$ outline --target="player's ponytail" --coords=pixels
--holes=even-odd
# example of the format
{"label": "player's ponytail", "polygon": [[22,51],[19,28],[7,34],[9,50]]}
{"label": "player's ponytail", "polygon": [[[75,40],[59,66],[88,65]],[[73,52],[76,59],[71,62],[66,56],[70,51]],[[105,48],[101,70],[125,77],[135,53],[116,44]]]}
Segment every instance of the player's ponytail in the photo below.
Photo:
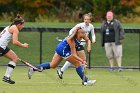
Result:
{"label": "player's ponytail", "polygon": [[21,17],[20,14],[17,14],[16,18],[20,18]]}
{"label": "player's ponytail", "polygon": [[88,14],[90,16],[91,22],[93,18],[93,16],[91,12],[90,11]]}
{"label": "player's ponytail", "polygon": [[14,19],[11,25],[15,25],[22,24],[24,23],[24,19],[18,14],[17,15]]}
{"label": "player's ponytail", "polygon": [[91,12],[88,13],[83,15],[83,20],[85,17],[86,16],[90,17],[91,22],[93,18],[93,17]]}

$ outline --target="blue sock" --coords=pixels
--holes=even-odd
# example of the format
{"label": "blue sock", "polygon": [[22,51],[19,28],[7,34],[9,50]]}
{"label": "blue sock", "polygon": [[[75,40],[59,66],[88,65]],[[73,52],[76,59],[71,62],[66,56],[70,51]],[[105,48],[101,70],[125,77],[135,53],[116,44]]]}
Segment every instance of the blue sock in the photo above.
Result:
{"label": "blue sock", "polygon": [[45,63],[40,64],[35,67],[39,68],[43,67],[43,69],[50,69],[50,63],[49,62],[45,62]]}
{"label": "blue sock", "polygon": [[80,66],[76,68],[76,70],[78,74],[82,80],[82,81],[87,82],[88,78],[84,75],[85,73],[84,74],[84,70],[83,66]]}

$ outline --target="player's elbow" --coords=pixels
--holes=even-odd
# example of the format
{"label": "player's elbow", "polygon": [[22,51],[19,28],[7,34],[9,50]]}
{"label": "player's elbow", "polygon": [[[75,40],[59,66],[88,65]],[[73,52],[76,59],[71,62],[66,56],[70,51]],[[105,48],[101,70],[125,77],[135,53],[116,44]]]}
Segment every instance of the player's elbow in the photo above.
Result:
{"label": "player's elbow", "polygon": [[15,45],[18,45],[18,41],[15,40],[14,39],[12,43]]}
{"label": "player's elbow", "polygon": [[11,42],[15,45],[18,43],[15,42]]}

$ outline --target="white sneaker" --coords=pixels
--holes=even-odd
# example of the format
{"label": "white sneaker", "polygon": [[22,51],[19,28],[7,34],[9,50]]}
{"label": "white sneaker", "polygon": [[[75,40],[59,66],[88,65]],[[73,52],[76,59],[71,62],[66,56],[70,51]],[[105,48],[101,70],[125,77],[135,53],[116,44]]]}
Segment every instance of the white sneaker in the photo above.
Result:
{"label": "white sneaker", "polygon": [[34,72],[33,68],[29,68],[28,73],[28,77],[30,80],[32,75],[35,71]]}
{"label": "white sneaker", "polygon": [[96,80],[89,80],[86,82],[84,82],[84,85],[87,86],[91,86],[96,83]]}

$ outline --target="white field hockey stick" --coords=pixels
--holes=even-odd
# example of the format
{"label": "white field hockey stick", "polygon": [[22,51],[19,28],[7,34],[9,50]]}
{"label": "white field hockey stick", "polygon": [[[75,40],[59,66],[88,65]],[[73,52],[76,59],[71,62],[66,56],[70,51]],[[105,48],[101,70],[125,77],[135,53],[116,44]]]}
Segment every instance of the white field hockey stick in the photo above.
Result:
{"label": "white field hockey stick", "polygon": [[[84,65],[83,63],[84,74],[83,83],[87,75],[87,70],[85,66]],[[86,52],[86,62],[89,62],[90,58],[90,52]],[[84,64],[87,65],[87,64],[88,63]]]}
{"label": "white field hockey stick", "polygon": [[84,84],[86,77],[86,69],[83,63],[82,67],[83,66],[84,73],[83,82]]}
{"label": "white field hockey stick", "polygon": [[44,70],[39,69],[36,67],[25,61],[19,58],[18,59],[18,60],[27,66],[32,68],[37,71],[42,72]]}
{"label": "white field hockey stick", "polygon": [[63,40],[58,38],[60,37],[56,37],[56,40],[60,42]]}
{"label": "white field hockey stick", "polygon": [[87,74],[86,68],[84,64],[82,64],[84,73],[83,82],[84,85],[85,79],[88,77],[86,76]]}
{"label": "white field hockey stick", "polygon": [[[63,40],[58,37],[56,37],[56,40],[60,42]],[[86,42],[82,40],[81,42]]]}

